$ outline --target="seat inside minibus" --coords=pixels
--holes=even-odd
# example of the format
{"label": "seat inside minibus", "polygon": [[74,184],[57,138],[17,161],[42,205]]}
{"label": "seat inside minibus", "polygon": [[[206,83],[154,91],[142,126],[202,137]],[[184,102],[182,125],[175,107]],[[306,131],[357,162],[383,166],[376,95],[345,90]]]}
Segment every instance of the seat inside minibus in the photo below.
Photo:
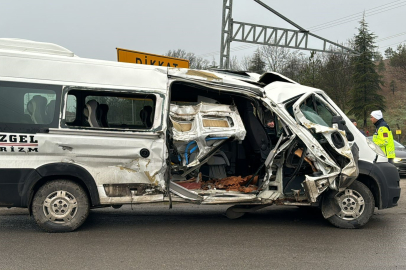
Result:
{"label": "seat inside minibus", "polygon": [[[231,191],[253,192],[263,179],[266,171],[261,167],[272,148],[272,141],[275,141],[277,132],[270,132],[265,129],[267,117],[272,118],[272,114],[255,99],[241,93],[228,92],[211,89],[200,85],[182,82],[176,82],[172,84],[171,91],[170,126],[169,131],[173,139],[170,145],[170,152],[172,167],[172,181],[190,189],[223,189]],[[204,159],[205,154],[212,154],[203,165],[196,165],[196,169],[189,174],[182,177],[182,173],[190,167],[196,159]],[[220,146],[214,153],[209,153],[213,148]],[[249,182],[254,185],[249,188],[245,187]],[[233,140],[224,142],[232,136]]]}

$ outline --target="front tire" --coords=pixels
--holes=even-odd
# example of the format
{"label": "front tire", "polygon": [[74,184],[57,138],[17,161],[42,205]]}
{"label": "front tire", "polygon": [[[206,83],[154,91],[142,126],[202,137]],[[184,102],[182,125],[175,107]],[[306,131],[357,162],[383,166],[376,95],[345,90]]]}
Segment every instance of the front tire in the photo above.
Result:
{"label": "front tire", "polygon": [[354,181],[348,188],[341,192],[338,192],[334,197],[335,202],[340,206],[340,212],[334,215],[327,219],[330,223],[339,228],[350,229],[359,228],[365,225],[369,220],[374,213],[375,203],[373,195],[367,186],[362,183],[358,181]]}
{"label": "front tire", "polygon": [[33,216],[37,224],[44,230],[48,232],[68,232],[76,229],[83,224],[89,214],[89,202],[88,195],[81,186],[71,181],[65,180],[56,180],[44,184],[35,194],[33,199],[32,210]]}

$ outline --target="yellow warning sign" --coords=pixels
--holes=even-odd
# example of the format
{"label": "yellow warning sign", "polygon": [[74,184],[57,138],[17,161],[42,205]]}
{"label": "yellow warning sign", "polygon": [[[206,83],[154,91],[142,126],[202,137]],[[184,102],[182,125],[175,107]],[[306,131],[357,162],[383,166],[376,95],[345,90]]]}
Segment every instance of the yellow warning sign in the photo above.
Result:
{"label": "yellow warning sign", "polygon": [[189,68],[189,61],[184,59],[158,55],[147,53],[119,48],[117,48],[117,52],[118,62],[136,63],[137,64],[152,65],[170,67],[185,68]]}
{"label": "yellow warning sign", "polygon": [[396,130],[396,135],[400,135],[401,134],[401,130]]}

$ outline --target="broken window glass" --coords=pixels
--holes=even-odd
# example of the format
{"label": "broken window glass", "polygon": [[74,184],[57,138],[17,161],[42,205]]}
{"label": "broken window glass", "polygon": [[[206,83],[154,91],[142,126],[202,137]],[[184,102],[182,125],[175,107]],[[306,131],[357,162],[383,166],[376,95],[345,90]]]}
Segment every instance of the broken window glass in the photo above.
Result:
{"label": "broken window glass", "polygon": [[332,122],[333,118],[336,114],[328,107],[321,101],[317,98],[308,98],[300,107],[300,109],[306,118],[307,119],[312,122],[316,124],[322,125],[328,127],[332,127]]}

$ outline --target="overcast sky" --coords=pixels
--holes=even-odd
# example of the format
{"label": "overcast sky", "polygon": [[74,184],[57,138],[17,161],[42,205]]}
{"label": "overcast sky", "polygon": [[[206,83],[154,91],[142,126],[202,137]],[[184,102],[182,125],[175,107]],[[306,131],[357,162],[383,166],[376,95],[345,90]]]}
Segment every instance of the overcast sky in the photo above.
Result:
{"label": "overcast sky", "polygon": [[[158,54],[163,54],[169,50],[181,48],[212,60],[219,61],[222,12],[222,0],[93,0],[72,0],[66,1],[44,0],[40,1],[30,0],[0,0],[0,37],[16,38],[55,43],[65,47],[82,57],[117,61],[116,47]],[[370,28],[377,36],[377,43],[383,52],[389,44],[393,47],[406,40],[406,0],[342,0],[338,1],[324,0],[287,0],[281,1],[261,0],[266,4],[304,28],[320,36],[340,43],[345,42],[356,34],[356,29],[364,11]],[[233,19],[239,21],[295,29],[252,0],[234,0],[233,9]],[[233,41],[231,55],[250,55],[256,47]]]}

